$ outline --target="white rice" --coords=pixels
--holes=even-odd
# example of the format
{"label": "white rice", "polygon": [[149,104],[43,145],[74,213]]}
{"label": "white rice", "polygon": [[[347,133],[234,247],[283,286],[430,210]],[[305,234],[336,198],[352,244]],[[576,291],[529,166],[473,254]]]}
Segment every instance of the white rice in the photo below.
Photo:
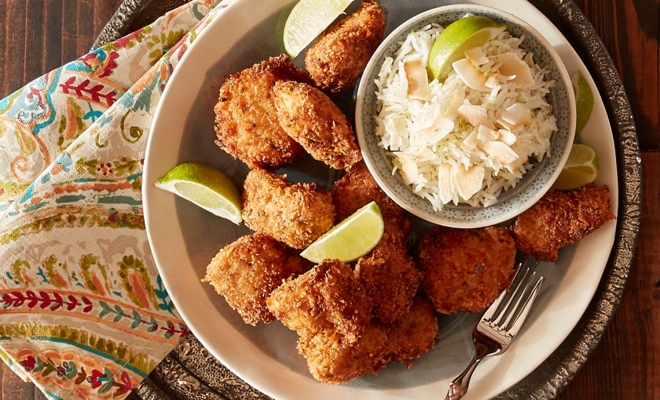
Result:
{"label": "white rice", "polygon": [[[523,60],[530,68],[534,83],[524,89],[503,77],[489,92],[470,89],[453,69],[443,84],[434,79],[429,84],[429,97],[425,100],[408,98],[408,83],[403,68],[404,62],[418,58],[426,66],[433,42],[443,28],[434,24],[409,34],[394,57],[386,59],[375,82],[377,86],[376,133],[381,139],[380,144],[392,159],[394,166],[393,174],[400,173],[416,194],[430,201],[435,210],[441,210],[446,203],[466,203],[476,207],[494,205],[501,193],[515,186],[531,167],[534,159],[541,161],[550,151],[550,137],[557,130],[555,117],[545,97],[555,82],[544,80],[544,71],[520,45],[524,38],[514,38],[506,30],[483,46],[482,52],[489,57],[510,52]],[[520,103],[531,109],[531,122],[508,130],[515,135],[515,143],[510,146],[520,158],[507,166],[484,150],[485,142],[466,144],[465,139],[478,129],[461,116],[456,117],[450,132],[437,141],[420,140],[421,132],[425,132],[426,138],[434,136],[439,115],[450,106],[453,96],[464,97],[463,102],[482,106],[487,110],[489,122],[495,132],[502,129],[501,120],[502,112],[514,103]],[[458,188],[463,180],[459,171],[475,171],[474,167],[482,167],[484,172],[480,188],[468,198],[463,198]],[[477,66],[483,72],[493,72],[493,61]],[[503,131],[497,140],[503,140]]]}

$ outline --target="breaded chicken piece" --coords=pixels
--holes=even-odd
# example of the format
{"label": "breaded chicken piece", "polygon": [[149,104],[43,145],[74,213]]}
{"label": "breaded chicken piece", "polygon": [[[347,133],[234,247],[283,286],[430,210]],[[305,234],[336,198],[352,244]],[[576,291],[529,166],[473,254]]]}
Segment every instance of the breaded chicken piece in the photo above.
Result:
{"label": "breaded chicken piece", "polygon": [[435,226],[432,230],[423,236],[418,243],[417,251],[418,267],[423,274],[422,287],[438,312],[450,315],[459,311],[480,312],[486,309],[510,284],[514,274],[516,249],[514,239],[506,227],[489,227],[477,229],[457,229]]}
{"label": "breaded chicken piece", "polygon": [[558,257],[558,252],[561,247],[578,241],[615,217],[611,210],[609,194],[609,187],[603,186],[590,185],[567,193],[552,190],[548,192],[532,207],[519,215],[512,229],[518,249],[539,260],[548,261],[555,261]]}
{"label": "breaded chicken piece", "polygon": [[285,180],[285,176],[279,176],[260,169],[254,169],[249,172],[244,182],[242,197],[242,216],[246,226],[256,231],[263,232],[276,239],[296,249],[304,249],[332,227],[335,215],[335,210],[330,193],[324,190],[317,190],[315,184],[290,183]]}
{"label": "breaded chicken piece", "polygon": [[388,350],[387,359],[391,362],[404,362],[410,368],[414,359],[418,358],[427,352],[437,343],[438,323],[431,304],[428,300],[420,297],[416,297],[409,311],[394,322],[386,325],[388,342],[387,343]]}
{"label": "breaded chicken piece", "polygon": [[343,336],[334,329],[324,329],[312,336],[299,337],[298,346],[298,351],[306,360],[310,371],[314,378],[324,383],[331,383],[335,384],[347,382],[354,378],[371,374],[375,374],[385,366],[387,361],[386,356],[387,349],[386,345],[388,341],[386,330],[381,324],[369,324],[356,342],[348,343]]}
{"label": "breaded chicken piece", "polygon": [[288,281],[272,292],[271,296],[266,300],[269,311],[288,328],[295,331],[302,337],[311,337],[326,329],[332,329],[342,336],[345,343],[352,343],[356,342],[370,321],[372,306],[364,288],[355,277],[350,266],[338,260],[325,260],[304,274]]}
{"label": "breaded chicken piece", "polygon": [[315,88],[305,83],[290,81],[281,81],[275,83],[273,90],[275,106],[280,125],[285,132],[305,149],[313,158],[324,163],[337,170],[347,169],[362,159],[355,133],[348,119],[326,94]]}
{"label": "breaded chicken piece", "polygon": [[210,283],[220,295],[224,297],[229,305],[238,312],[246,323],[255,325],[261,322],[268,323],[274,320],[274,316],[269,312],[266,303],[266,298],[287,279],[293,278],[307,271],[311,265],[290,248],[270,237],[259,232],[253,235],[243,236],[219,251],[206,268],[206,277],[201,281]]}
{"label": "breaded chicken piece", "polygon": [[413,258],[408,255],[405,242],[400,238],[400,234],[391,234],[393,224],[389,224],[380,242],[370,253],[359,259],[354,272],[365,288],[372,301],[374,317],[386,323],[395,321],[409,310],[416,294],[421,280],[421,275],[415,266]]}
{"label": "breaded chicken piece", "polygon": [[318,380],[325,383],[342,383],[364,375],[375,374],[390,362],[405,362],[410,368],[413,360],[428,352],[437,342],[436,336],[438,331],[437,320],[429,301],[417,297],[410,310],[394,323],[384,324],[374,321],[366,327],[356,342],[351,343],[346,341],[343,335],[332,329],[322,329],[315,335],[299,337],[298,350],[306,359],[311,373]]}
{"label": "breaded chicken piece", "polygon": [[306,153],[303,148],[283,131],[278,122],[272,99],[272,88],[275,82],[286,80],[306,80],[305,74],[294,66],[285,54],[262,62],[230,76],[220,89],[218,103],[214,106],[215,118],[216,144],[233,157],[240,160],[252,168],[261,168],[269,170],[275,170],[284,165],[292,163],[304,157]]}
{"label": "breaded chicken piece", "polygon": [[354,85],[363,72],[370,58],[383,39],[386,23],[386,16],[380,5],[372,0],[364,0],[360,8],[354,13],[348,16],[326,31],[307,51],[305,57],[305,65],[314,85],[323,90],[332,93],[338,93],[346,91]]}
{"label": "breaded chicken piece", "polygon": [[404,213],[402,208],[389,197],[385,193],[377,183],[368,169],[365,163],[362,161],[356,164],[339,179],[333,183],[332,196],[336,209],[336,223],[341,222],[360,208],[372,201],[376,201],[385,219],[392,219],[398,221],[403,220]]}

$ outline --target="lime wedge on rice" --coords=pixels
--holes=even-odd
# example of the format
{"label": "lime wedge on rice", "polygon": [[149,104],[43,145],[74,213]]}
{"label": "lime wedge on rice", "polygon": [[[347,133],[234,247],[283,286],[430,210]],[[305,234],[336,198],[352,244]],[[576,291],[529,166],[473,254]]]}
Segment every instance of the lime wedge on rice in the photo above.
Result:
{"label": "lime wedge on rice", "polygon": [[383,235],[384,227],[383,219],[379,207],[375,202],[371,202],[358,210],[324,234],[299,255],[315,263],[319,263],[326,259],[338,259],[344,262],[352,262],[370,252],[378,243]]}
{"label": "lime wedge on rice", "polygon": [[588,145],[575,143],[572,147],[567,161],[558,178],[553,185],[551,189],[562,190],[573,190],[594,182],[597,178],[599,173],[599,162],[596,151]]}
{"label": "lime wedge on rice", "polygon": [[288,17],[284,26],[283,41],[286,51],[293,59],[333,22],[348,6],[353,0],[300,0],[294,7]]}
{"label": "lime wedge on rice", "polygon": [[242,220],[241,215],[241,200],[237,188],[228,176],[221,171],[205,164],[197,163],[183,163],[173,168],[163,177],[155,182],[155,186],[173,193],[216,215],[227,219],[236,224],[240,224]]}
{"label": "lime wedge on rice", "polygon": [[585,127],[590,117],[594,104],[594,100],[593,93],[587,81],[580,71],[578,71],[571,77],[572,85],[575,93],[576,105],[576,130],[575,134],[578,135]]}
{"label": "lime wedge on rice", "polygon": [[484,16],[476,15],[471,15],[455,21],[450,24],[443,30],[435,41],[430,51],[428,65],[428,70],[431,79],[438,79],[441,83],[445,80],[452,68],[452,63],[461,59],[465,58],[465,51],[482,46],[490,40],[506,29],[506,25]]}

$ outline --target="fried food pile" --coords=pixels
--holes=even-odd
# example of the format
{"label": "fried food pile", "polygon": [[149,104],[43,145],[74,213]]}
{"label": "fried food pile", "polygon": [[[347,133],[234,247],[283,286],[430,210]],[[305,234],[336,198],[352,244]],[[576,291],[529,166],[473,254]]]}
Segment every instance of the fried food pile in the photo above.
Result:
{"label": "fried food pile", "polygon": [[[250,168],[241,192],[243,221],[254,233],[241,237],[221,249],[208,265],[203,281],[210,283],[248,325],[278,321],[298,334],[297,349],[307,362],[311,374],[322,383],[342,383],[366,374],[375,374],[389,363],[405,363],[408,367],[437,343],[438,321],[435,313],[483,312],[510,284],[516,269],[515,258],[518,249],[542,260],[556,260],[559,248],[576,241],[615,217],[610,210],[608,187],[590,186],[571,193],[551,192],[518,219],[514,226],[463,230],[435,226],[414,242],[411,238],[411,222],[404,210],[383,192],[363,162],[351,123],[330,97],[352,88],[384,34],[386,17],[378,2],[364,0],[360,9],[329,29],[305,54],[305,72],[293,65],[287,56],[274,57],[231,75],[221,87],[215,110],[216,145]],[[385,227],[381,241],[367,254],[352,264],[330,259],[314,265],[299,254],[330,228],[374,200],[381,211]],[[278,175],[275,171],[308,155],[343,174],[328,190],[309,184],[288,181],[286,175]]]}

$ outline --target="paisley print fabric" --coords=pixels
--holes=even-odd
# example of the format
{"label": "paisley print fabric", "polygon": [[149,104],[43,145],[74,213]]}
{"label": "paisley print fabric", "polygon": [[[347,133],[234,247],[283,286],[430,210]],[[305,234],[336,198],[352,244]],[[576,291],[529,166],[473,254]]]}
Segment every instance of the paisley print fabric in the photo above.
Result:
{"label": "paisley print fabric", "polygon": [[19,374],[35,383],[51,399],[121,399],[126,397],[189,332],[174,308],[155,267],[145,232],[140,189],[146,143],[155,108],[169,78],[190,45],[209,22],[232,2],[225,0],[196,0],[168,13],[149,26],[96,50],[37,79],[0,101],[0,356]]}

